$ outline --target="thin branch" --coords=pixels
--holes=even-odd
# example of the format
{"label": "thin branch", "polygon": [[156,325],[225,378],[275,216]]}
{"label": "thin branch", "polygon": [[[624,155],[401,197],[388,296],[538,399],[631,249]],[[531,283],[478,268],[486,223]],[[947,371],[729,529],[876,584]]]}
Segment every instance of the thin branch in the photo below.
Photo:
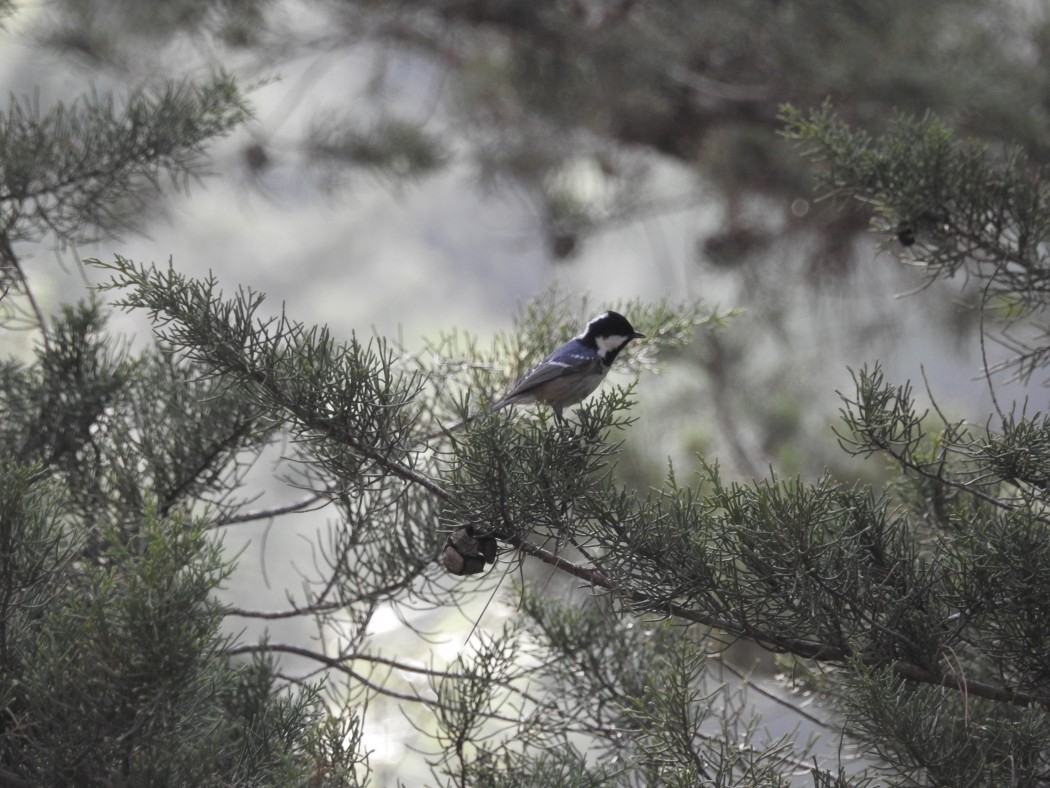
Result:
{"label": "thin branch", "polygon": [[[1022,507],[974,488],[971,484],[954,480],[928,470],[922,465],[909,459],[903,454],[894,450],[888,442],[871,437],[872,444],[896,460],[902,467],[919,474],[923,477],[970,495],[1005,511],[1014,511]],[[1039,514],[1033,511],[1031,516],[1037,521],[1050,525],[1050,516]]]}
{"label": "thin branch", "polygon": [[837,733],[838,729],[822,719],[808,712],[799,705],[781,697],[775,693],[766,689],[760,684],[752,681],[750,674],[737,668],[719,655],[715,655],[720,665],[739,679],[744,686],[771,701],[802,717],[812,724]]}
{"label": "thin branch", "polygon": [[[316,430],[345,445],[393,475],[404,480],[420,486],[444,501],[451,501],[451,495],[434,480],[415,470],[387,456],[344,432],[336,433],[328,429],[328,425],[322,421],[306,418],[296,412],[294,417],[309,429]],[[244,364],[244,371],[253,381],[272,396],[276,405],[288,409],[283,393],[270,377],[261,371]]]}
{"label": "thin branch", "polygon": [[227,607],[223,610],[225,615],[262,620],[279,620],[300,617],[306,615],[314,615],[330,613],[347,606],[341,602],[332,602],[323,604],[313,604],[302,607],[295,607],[285,610],[271,611],[253,610],[237,607]]}
{"label": "thin branch", "polygon": [[1001,420],[1005,421],[1005,415],[998,401],[997,393],[992,380],[992,371],[987,354],[986,341],[986,335],[987,331],[985,323],[989,297],[989,289],[998,274],[993,274],[988,280],[982,294],[981,304],[979,310],[979,340],[984,377],[987,383],[993,405]]}
{"label": "thin branch", "polygon": [[[347,657],[332,657],[323,653],[291,644],[262,643],[253,645],[247,644],[232,648],[227,652],[230,656],[256,654],[284,653],[305,658],[335,670],[358,682],[371,691],[393,699],[425,704],[428,708],[460,713],[461,709],[443,704],[437,699],[427,699],[420,696],[396,691],[375,683],[366,677],[349,667],[348,663],[360,659],[366,659],[370,661],[380,661],[370,656],[366,657],[355,655]],[[494,712],[486,712],[485,717],[492,720],[517,725],[522,721],[518,718],[510,717]],[[424,669],[420,671],[434,676],[460,680],[472,678],[463,675],[434,670],[429,672]],[[519,691],[515,690],[518,694],[525,695]]]}
{"label": "thin branch", "polygon": [[327,504],[327,495],[329,491],[323,491],[311,494],[289,503],[266,508],[251,510],[227,516],[214,523],[212,527],[220,527],[257,521],[270,520],[283,515],[308,511],[317,503],[323,501]]}
{"label": "thin branch", "polygon": [[255,425],[254,419],[245,419],[227,434],[220,437],[206,454],[200,458],[196,466],[189,471],[165,496],[165,500],[160,503],[159,510],[162,514],[167,513],[192,486],[201,481],[201,477],[211,468],[213,480],[224,468],[226,464],[219,464],[216,469],[215,465],[216,461],[248,435]]}
{"label": "thin branch", "polygon": [[6,233],[0,231],[0,267],[10,267],[14,274],[33,312],[41,334],[42,341],[45,351],[50,350],[49,333],[44,315],[34,295],[28,279]]}

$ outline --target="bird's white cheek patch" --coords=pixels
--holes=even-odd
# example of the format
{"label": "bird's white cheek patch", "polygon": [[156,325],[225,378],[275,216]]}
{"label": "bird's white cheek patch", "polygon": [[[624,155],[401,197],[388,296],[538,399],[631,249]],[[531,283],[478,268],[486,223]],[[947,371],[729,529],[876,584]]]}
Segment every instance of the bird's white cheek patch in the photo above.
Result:
{"label": "bird's white cheek patch", "polygon": [[599,353],[604,356],[607,352],[615,350],[621,347],[629,341],[629,337],[621,335],[612,335],[610,336],[598,336],[595,340]]}

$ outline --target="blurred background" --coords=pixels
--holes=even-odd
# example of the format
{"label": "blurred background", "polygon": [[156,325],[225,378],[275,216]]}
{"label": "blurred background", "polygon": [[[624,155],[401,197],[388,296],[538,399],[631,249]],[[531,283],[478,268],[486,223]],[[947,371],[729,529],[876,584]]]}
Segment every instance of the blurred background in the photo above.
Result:
{"label": "blurred background", "polygon": [[[228,291],[242,284],[267,293],[269,308],[308,323],[328,324],[336,336],[380,334],[418,352],[427,338],[454,326],[483,338],[510,328],[519,304],[555,285],[563,295],[586,297],[596,313],[622,298],[669,299],[741,311],[723,331],[701,334],[693,346],[638,382],[638,423],[626,437],[624,481],[641,487],[660,483],[670,456],[684,478],[700,454],[730,478],[817,476],[827,469],[840,480],[879,480],[887,469],[850,460],[836,443],[837,391],[851,391],[850,369],[881,359],[888,379],[928,389],[947,416],[983,423],[992,406],[978,336],[977,299],[962,280],[928,284],[901,228],[875,227],[864,207],[817,202],[809,167],[778,133],[781,105],[808,110],[829,101],[846,120],[875,133],[894,112],[936,114],[997,150],[1018,144],[1038,163],[1049,159],[1050,23],[1045,3],[1019,0],[884,0],[741,0],[731,3],[660,0],[418,0],[54,0],[19,3],[0,35],[0,79],[7,93],[46,108],[94,92],[119,97],[130,89],[225,70],[239,79],[254,119],[206,152],[211,174],[197,182],[169,184],[123,234],[73,249],[46,243],[19,249],[44,312],[81,297],[98,273],[78,264],[84,256],[167,263],[192,276],[213,272]],[[328,522],[323,511],[271,530],[257,524],[227,529],[226,546],[240,557],[230,597],[251,608],[282,607],[295,591],[311,540]],[[422,646],[394,617],[376,619],[374,635],[402,655],[455,654],[487,598],[472,613],[438,627],[453,634],[443,646]],[[374,765],[397,764],[410,731],[394,710],[387,730],[376,728]],[[302,493],[272,484],[271,466],[258,468],[259,506],[291,499]],[[1045,407],[1045,389],[994,381],[1001,403],[1031,397],[1036,410]],[[140,315],[116,315],[115,326],[145,343],[148,328]],[[511,600],[487,606],[488,618],[514,614]],[[306,636],[271,626],[274,641]],[[990,344],[990,364],[1006,354]]]}

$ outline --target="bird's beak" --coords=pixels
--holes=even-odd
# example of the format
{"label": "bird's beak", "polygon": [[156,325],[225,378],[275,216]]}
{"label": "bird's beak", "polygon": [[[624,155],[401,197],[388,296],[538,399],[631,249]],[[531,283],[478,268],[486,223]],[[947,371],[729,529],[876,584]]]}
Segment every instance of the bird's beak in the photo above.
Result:
{"label": "bird's beak", "polygon": [[645,338],[645,334],[636,330],[632,333],[632,338]]}

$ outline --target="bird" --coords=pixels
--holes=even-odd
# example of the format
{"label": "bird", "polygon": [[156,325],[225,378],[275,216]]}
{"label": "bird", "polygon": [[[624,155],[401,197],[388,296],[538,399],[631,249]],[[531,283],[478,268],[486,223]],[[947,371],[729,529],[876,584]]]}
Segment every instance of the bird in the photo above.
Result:
{"label": "bird", "polygon": [[644,338],[644,334],[636,330],[624,316],[614,311],[606,311],[590,320],[582,332],[559,347],[519,380],[505,395],[487,409],[490,413],[512,405],[542,402],[551,407],[558,422],[564,422],[563,409],[582,401],[599,386],[619,353],[634,339]]}

